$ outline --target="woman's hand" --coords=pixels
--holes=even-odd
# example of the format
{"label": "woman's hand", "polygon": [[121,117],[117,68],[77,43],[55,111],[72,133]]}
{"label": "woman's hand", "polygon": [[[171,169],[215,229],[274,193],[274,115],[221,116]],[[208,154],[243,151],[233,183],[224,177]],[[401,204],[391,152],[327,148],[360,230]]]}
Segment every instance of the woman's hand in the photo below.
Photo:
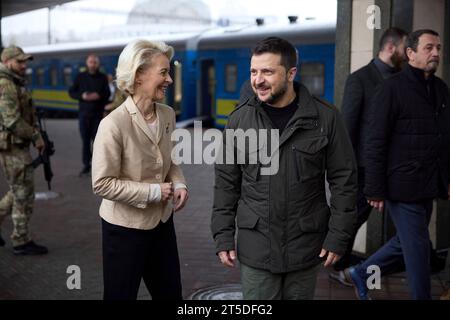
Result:
{"label": "woman's hand", "polygon": [[184,188],[178,188],[180,189],[176,189],[174,193],[174,199],[173,199],[175,206],[174,210],[175,212],[182,209],[185,205],[187,201],[188,197],[188,193],[186,189]]}
{"label": "woman's hand", "polygon": [[167,201],[171,199],[173,195],[173,189],[171,181],[170,183],[162,183],[160,184],[161,192],[161,201]]}

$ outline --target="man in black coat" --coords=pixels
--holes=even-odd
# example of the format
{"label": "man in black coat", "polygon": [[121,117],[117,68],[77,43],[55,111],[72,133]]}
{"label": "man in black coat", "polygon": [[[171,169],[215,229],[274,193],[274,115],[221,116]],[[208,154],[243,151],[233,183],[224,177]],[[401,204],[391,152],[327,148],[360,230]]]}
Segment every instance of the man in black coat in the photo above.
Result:
{"label": "man in black coat", "polygon": [[357,231],[368,218],[371,211],[371,207],[367,202],[363,193],[365,166],[363,159],[363,150],[364,142],[367,136],[369,117],[368,110],[370,102],[374,95],[376,88],[381,84],[383,80],[397,73],[400,69],[402,63],[407,59],[404,52],[407,33],[401,29],[393,27],[385,31],[380,39],[378,55],[370,63],[351,74],[347,79],[343,97],[342,110],[343,118],[350,136],[357,160],[358,164],[358,189],[357,220],[354,234],[347,248],[345,255],[334,266],[335,271],[330,273],[330,278],[334,279],[345,285],[351,285],[345,279],[343,270],[352,264],[351,255]]}
{"label": "man in black coat", "polygon": [[370,116],[365,147],[365,184],[364,193],[370,205],[381,211],[386,206],[398,233],[373,255],[357,266],[346,269],[345,273],[355,286],[359,299],[368,299],[366,283],[369,267],[377,266],[383,275],[401,260],[405,262],[409,292],[412,299],[431,299],[430,270],[430,252],[428,226],[435,197],[448,199],[450,164],[450,94],[445,83],[434,75],[439,63],[441,46],[439,36],[434,30],[418,30],[409,35],[406,47],[408,63],[400,73],[384,81],[377,92],[370,106]]}
{"label": "man in black coat", "polygon": [[106,75],[99,71],[100,61],[97,55],[92,54],[87,57],[86,62],[87,70],[78,74],[73,84],[69,89],[69,95],[74,99],[79,100],[79,128],[82,140],[82,152],[83,168],[80,174],[81,175],[90,173],[92,153],[92,143],[96,134],[98,126],[103,116],[104,107],[108,102],[110,92],[108,80]]}

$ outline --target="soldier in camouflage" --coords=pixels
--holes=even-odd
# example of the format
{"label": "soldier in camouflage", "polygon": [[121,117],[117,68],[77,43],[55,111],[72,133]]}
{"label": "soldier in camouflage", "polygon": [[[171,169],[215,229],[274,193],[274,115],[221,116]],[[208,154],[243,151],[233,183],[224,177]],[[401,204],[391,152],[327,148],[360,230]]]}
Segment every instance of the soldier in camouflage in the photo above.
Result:
{"label": "soldier in camouflage", "polygon": [[[39,152],[43,152],[45,145],[38,128],[35,111],[32,105],[30,93],[26,90],[24,77],[27,62],[33,58],[31,55],[25,54],[21,48],[12,46],[4,49],[1,55],[0,72],[0,163],[9,186],[9,191],[0,201],[0,226],[6,216],[11,214],[14,227],[11,237],[15,255],[44,254],[48,252],[46,247],[38,245],[30,239],[29,222],[33,209],[34,193],[34,186],[32,160],[30,153],[30,143],[34,145]],[[0,246],[6,244],[0,235]]]}

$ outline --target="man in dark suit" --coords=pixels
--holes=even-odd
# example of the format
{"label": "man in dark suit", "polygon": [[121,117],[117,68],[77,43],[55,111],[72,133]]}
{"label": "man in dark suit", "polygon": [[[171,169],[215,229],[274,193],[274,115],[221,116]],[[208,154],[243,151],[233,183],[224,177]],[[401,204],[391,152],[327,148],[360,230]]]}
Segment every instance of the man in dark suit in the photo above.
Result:
{"label": "man in dark suit", "polygon": [[409,35],[406,46],[408,62],[401,72],[384,81],[376,92],[368,110],[370,117],[365,144],[364,157],[366,165],[364,193],[371,206],[381,211],[385,206],[395,226],[397,233],[381,248],[361,264],[345,270],[345,275],[355,286],[355,291],[359,299],[369,299],[367,282],[369,268],[378,267],[381,275],[389,273],[393,266],[401,262],[405,263],[409,292],[412,299],[431,299],[430,258],[430,243],[428,227],[435,198],[448,199],[450,164],[450,93],[446,84],[439,78],[434,75],[438,67],[441,53],[441,45],[438,33],[432,30],[416,30]]}
{"label": "man in dark suit", "polygon": [[371,208],[364,196],[363,191],[365,171],[365,165],[363,157],[363,148],[367,133],[369,118],[367,110],[377,87],[386,79],[398,72],[406,58],[404,50],[407,33],[401,29],[393,27],[385,31],[380,39],[378,55],[370,63],[351,74],[346,81],[342,105],[342,112],[345,123],[350,136],[355,154],[358,164],[358,181],[357,218],[355,230],[351,241],[350,241],[345,254],[334,266],[334,270],[330,274],[330,278],[334,279],[345,285],[351,285],[345,278],[343,270],[353,264],[351,260],[351,254],[357,231],[368,218],[371,211]]}

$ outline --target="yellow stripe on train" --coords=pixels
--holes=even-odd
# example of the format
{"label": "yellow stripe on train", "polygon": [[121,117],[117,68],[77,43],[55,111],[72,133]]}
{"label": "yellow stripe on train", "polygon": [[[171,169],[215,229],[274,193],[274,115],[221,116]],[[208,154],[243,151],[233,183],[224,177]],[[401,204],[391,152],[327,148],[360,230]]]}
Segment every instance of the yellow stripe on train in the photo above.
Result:
{"label": "yellow stripe on train", "polygon": [[238,103],[238,100],[230,99],[218,99],[217,102],[216,116],[224,116],[228,117],[229,114],[234,110]]}
{"label": "yellow stripe on train", "polygon": [[78,111],[78,105],[76,104],[64,104],[56,102],[52,102],[35,100],[34,103],[35,106],[40,107],[51,108],[62,109]]}
{"label": "yellow stripe on train", "polygon": [[224,126],[226,126],[228,122],[228,119],[219,118],[215,118],[217,119],[215,120],[216,124]]}
{"label": "yellow stripe on train", "polygon": [[44,100],[51,101],[66,102],[77,103],[77,100],[72,99],[69,95],[67,91],[63,90],[50,90],[36,89],[32,91],[32,98],[35,100]]}

